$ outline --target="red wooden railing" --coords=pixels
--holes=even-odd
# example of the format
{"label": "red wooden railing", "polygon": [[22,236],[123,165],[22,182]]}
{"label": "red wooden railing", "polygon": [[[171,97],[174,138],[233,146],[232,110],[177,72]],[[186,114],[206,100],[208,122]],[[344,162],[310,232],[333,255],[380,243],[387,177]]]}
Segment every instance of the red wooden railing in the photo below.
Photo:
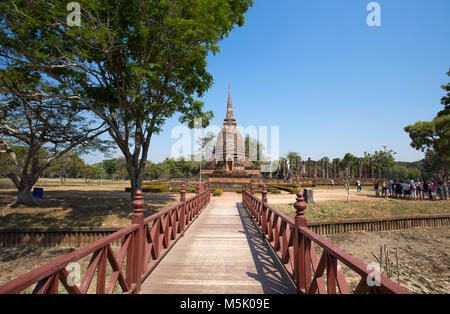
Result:
{"label": "red wooden railing", "polygon": [[[298,192],[294,207],[296,211],[295,220],[289,217],[267,203],[267,189],[263,187],[261,200],[255,196],[252,184],[249,191],[244,183],[242,196],[244,205],[258,225],[281,262],[297,287],[298,293],[316,294],[336,294],[338,288],[341,294],[347,294],[351,292],[358,294],[374,293],[409,294],[409,291],[379,273],[375,272],[360,261],[316,234],[307,228],[306,219],[304,213],[307,205],[304,201],[302,192]],[[362,277],[352,292],[346,280],[340,262]],[[319,260],[316,253],[321,249],[322,253]],[[315,243],[318,247],[316,251]]]}
{"label": "red wooden railing", "polygon": [[[90,288],[94,278],[96,278],[95,292],[99,294],[110,294],[115,293],[116,288],[120,287],[122,293],[128,294],[139,293],[143,281],[176,242],[183,235],[185,231],[206,206],[210,200],[210,190],[206,183],[203,187],[197,186],[197,194],[186,200],[186,190],[183,184],[180,194],[180,202],[147,218],[143,214],[144,203],[141,191],[137,191],[133,204],[132,224],[83,248],[76,250],[53,261],[39,268],[0,286],[0,294],[9,294],[18,293],[34,286],[32,293],[43,294],[58,294],[60,282],[68,293],[75,294],[83,294],[91,292]],[[70,263],[78,261],[87,256],[91,256],[89,264],[82,277],[78,286],[73,284],[73,279],[66,268]],[[122,243],[119,251],[115,253],[111,244],[122,238]],[[111,269],[111,274],[107,277],[107,262]]]}

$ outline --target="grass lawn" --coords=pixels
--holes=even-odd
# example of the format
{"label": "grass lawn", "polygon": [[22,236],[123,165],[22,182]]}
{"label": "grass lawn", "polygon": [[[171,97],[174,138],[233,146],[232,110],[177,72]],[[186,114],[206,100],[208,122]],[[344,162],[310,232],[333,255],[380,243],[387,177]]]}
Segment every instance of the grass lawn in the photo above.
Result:
{"label": "grass lawn", "polygon": [[[128,193],[122,191],[104,190],[77,190],[74,188],[71,190],[63,190],[44,191],[45,195],[46,203],[40,206],[32,207],[21,205],[16,208],[7,208],[7,205],[11,203],[15,198],[16,192],[12,191],[0,191],[0,227],[22,227],[26,228],[39,227],[121,227],[130,225],[132,212]],[[145,203],[144,212],[145,218],[179,201],[179,193],[144,193],[144,199]],[[189,193],[187,197],[192,196]]]}
{"label": "grass lawn", "polygon": [[[330,221],[356,219],[361,218],[385,218],[390,217],[422,215],[445,214],[450,214],[450,200],[440,201],[418,201],[391,199],[386,200],[375,198],[364,200],[354,200],[349,203],[341,200],[331,200],[317,201],[315,205],[309,205],[305,211],[308,222]],[[295,210],[292,204],[275,204],[274,202],[273,206],[291,217],[295,217]]]}

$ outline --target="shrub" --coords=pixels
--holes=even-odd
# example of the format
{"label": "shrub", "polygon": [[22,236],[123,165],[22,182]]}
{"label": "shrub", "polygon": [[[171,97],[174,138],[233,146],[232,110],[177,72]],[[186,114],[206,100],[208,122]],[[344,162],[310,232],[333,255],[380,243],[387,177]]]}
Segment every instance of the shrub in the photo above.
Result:
{"label": "shrub", "polygon": [[221,196],[223,192],[223,189],[211,189],[211,192],[213,196]]}
{"label": "shrub", "polygon": [[281,194],[281,191],[275,188],[270,187],[268,190],[269,193],[274,194]]}
{"label": "shrub", "polygon": [[269,188],[274,189],[276,189],[286,191],[291,193],[292,194],[296,194],[298,191],[299,190],[295,187],[291,185],[273,185]]}
{"label": "shrub", "polygon": [[303,188],[307,188],[316,187],[316,184],[314,183],[301,183],[301,187]]}

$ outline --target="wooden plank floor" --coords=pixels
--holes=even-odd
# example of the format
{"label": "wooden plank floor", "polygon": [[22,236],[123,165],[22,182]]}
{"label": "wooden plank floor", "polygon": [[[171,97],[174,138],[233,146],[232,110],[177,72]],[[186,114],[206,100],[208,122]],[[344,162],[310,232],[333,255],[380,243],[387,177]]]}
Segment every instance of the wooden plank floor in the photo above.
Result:
{"label": "wooden plank floor", "polygon": [[277,294],[296,293],[295,287],[273,252],[262,236],[257,226],[240,203],[232,202],[221,203],[219,199],[209,205],[162,261],[148,277],[143,284],[141,293],[148,294],[261,294],[265,293]]}

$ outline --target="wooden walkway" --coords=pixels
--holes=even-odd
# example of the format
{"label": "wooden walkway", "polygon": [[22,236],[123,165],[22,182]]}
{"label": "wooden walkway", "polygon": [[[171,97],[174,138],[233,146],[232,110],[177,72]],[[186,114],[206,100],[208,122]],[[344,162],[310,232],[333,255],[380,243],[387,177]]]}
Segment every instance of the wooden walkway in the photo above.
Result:
{"label": "wooden walkway", "polygon": [[297,292],[295,287],[273,252],[262,236],[257,226],[240,202],[223,202],[219,200],[210,204],[186,232],[184,237],[179,240],[172,249],[143,283],[141,293],[149,294],[284,294]]}

